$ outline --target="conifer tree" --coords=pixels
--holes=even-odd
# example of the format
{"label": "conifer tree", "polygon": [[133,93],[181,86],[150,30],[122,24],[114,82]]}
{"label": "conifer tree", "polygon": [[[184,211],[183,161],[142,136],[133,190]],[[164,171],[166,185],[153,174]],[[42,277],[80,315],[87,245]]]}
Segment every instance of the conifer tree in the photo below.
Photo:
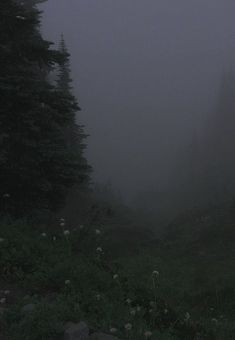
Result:
{"label": "conifer tree", "polygon": [[[0,212],[5,209],[7,197],[10,212],[18,216],[27,214],[35,209],[58,209],[64,201],[68,188],[77,182],[76,171],[78,167],[69,151],[65,133],[75,111],[75,103],[69,102],[55,86],[48,81],[48,75],[57,65],[64,62],[64,55],[50,48],[51,44],[43,39],[39,30],[39,12],[33,5],[39,1],[18,2],[11,0],[1,0],[0,5],[0,90],[1,105],[0,110]],[[66,107],[69,103],[70,110]]]}
{"label": "conifer tree", "polygon": [[235,123],[235,75],[231,72],[223,74],[220,84],[216,107],[208,125],[207,132],[204,143],[203,153],[204,165],[204,187],[207,187],[207,194],[216,202],[228,199],[235,194],[235,157],[234,151],[235,139],[234,135]]}
{"label": "conifer tree", "polygon": [[61,107],[60,108],[61,112],[68,118],[68,122],[67,126],[65,130],[65,138],[68,150],[71,156],[71,161],[73,162],[75,171],[75,180],[76,184],[85,187],[88,185],[91,168],[88,164],[86,159],[84,156],[84,152],[86,145],[84,142],[87,136],[84,132],[84,127],[77,123],[77,113],[81,110],[72,92],[72,80],[70,76],[71,71],[70,68],[70,58],[63,35],[62,34],[59,46],[59,51],[63,58],[63,59],[59,66],[59,72],[57,80],[57,90],[59,94],[60,102]]}

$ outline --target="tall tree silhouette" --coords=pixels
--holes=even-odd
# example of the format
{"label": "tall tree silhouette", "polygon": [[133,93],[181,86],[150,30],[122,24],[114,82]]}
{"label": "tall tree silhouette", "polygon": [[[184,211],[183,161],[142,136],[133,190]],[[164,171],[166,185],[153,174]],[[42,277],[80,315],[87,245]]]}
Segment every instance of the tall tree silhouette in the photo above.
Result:
{"label": "tall tree silhouette", "polygon": [[81,166],[80,160],[75,160],[75,153],[68,145],[68,141],[65,137],[65,130],[70,126],[77,107],[72,97],[60,90],[48,80],[48,75],[59,64],[62,68],[66,59],[64,54],[52,49],[50,43],[42,38],[39,30],[40,14],[34,5],[37,1],[16,2],[12,0],[0,0],[0,63],[1,67],[0,76],[0,95],[1,99],[0,116],[0,211],[4,211],[6,197],[8,201],[7,206],[11,213],[18,216],[31,213],[34,209],[58,209],[64,201],[69,188],[78,182],[78,170]]}
{"label": "tall tree silhouette", "polygon": [[76,182],[77,185],[85,187],[88,185],[90,178],[91,167],[89,166],[85,157],[84,152],[86,147],[85,140],[87,136],[84,132],[84,126],[77,123],[78,118],[77,115],[81,109],[75,97],[72,92],[72,83],[70,65],[70,57],[63,35],[61,35],[61,39],[59,45],[59,51],[63,58],[59,66],[57,82],[57,90],[59,94],[60,102],[59,100],[60,109],[59,107],[60,112],[64,115],[66,120],[68,119],[67,124],[65,131],[65,138],[68,149],[71,156],[71,161],[74,163]]}
{"label": "tall tree silhouette", "polygon": [[204,146],[203,150],[205,185],[212,200],[218,201],[227,199],[235,194],[235,155],[234,151],[235,147],[235,137],[234,133],[235,129],[235,75],[231,72],[227,72],[223,74],[220,83],[216,106],[213,114],[210,118],[207,129],[207,135],[204,140]]}

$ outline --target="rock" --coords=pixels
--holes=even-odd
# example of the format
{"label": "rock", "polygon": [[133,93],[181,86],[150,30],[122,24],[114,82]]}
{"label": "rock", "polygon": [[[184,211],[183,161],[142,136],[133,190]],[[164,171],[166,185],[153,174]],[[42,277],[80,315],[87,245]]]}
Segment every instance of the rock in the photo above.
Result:
{"label": "rock", "polygon": [[89,340],[118,340],[118,338],[111,335],[110,335],[103,333],[94,333],[90,336]]}
{"label": "rock", "polygon": [[22,307],[21,312],[24,313],[32,313],[35,309],[36,308],[35,304],[29,303],[31,304],[28,304]]}
{"label": "rock", "polygon": [[89,329],[86,323],[85,322],[81,322],[77,324],[71,323],[70,322],[66,324],[66,329],[64,333],[64,340],[89,340]]}

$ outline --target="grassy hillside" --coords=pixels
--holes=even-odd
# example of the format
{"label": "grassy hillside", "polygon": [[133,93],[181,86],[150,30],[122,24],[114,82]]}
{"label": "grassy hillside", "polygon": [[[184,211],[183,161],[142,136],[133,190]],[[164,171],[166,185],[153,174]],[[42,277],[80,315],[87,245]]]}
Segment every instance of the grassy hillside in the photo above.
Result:
{"label": "grassy hillside", "polygon": [[[69,321],[77,322],[84,319],[92,330],[101,330],[109,334],[111,328],[115,328],[117,336],[121,339],[141,339],[149,337],[145,331],[151,331],[151,339],[186,340],[214,340],[235,339],[235,279],[234,268],[235,262],[233,242],[235,233],[232,226],[233,210],[229,208],[223,208],[218,214],[218,210],[190,213],[182,216],[169,227],[166,238],[158,240],[148,228],[141,227],[140,223],[113,215],[96,224],[94,221],[83,225],[67,225],[67,221],[59,220],[52,226],[48,224],[41,225],[22,221],[7,223],[2,221],[0,227],[0,295],[1,307],[0,326],[2,338],[16,340],[63,339],[64,325]],[[30,312],[25,311],[29,305],[33,306]],[[132,330],[125,329],[128,324],[132,326]]]}

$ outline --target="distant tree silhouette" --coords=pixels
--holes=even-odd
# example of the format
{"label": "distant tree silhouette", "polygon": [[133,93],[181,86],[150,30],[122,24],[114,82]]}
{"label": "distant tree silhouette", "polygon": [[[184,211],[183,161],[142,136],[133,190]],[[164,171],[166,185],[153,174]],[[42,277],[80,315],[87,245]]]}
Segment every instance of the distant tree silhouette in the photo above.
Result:
{"label": "distant tree silhouette", "polygon": [[205,138],[203,152],[205,180],[204,181],[208,191],[215,201],[228,198],[235,194],[235,133],[234,135],[235,127],[235,76],[231,71],[223,75],[221,80],[216,107],[213,114],[210,118],[210,122],[207,128],[207,135]]}

